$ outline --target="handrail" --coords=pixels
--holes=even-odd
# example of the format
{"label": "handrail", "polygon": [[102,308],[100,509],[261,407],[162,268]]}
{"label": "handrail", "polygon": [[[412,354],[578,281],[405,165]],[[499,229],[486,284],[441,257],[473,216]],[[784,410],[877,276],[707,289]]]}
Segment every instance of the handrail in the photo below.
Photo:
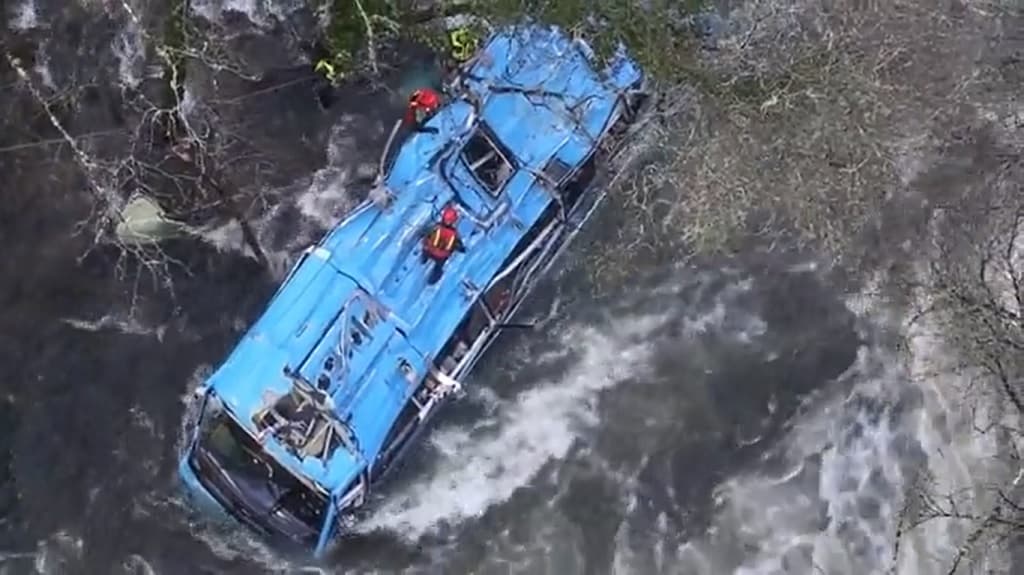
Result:
{"label": "handrail", "polygon": [[538,236],[535,240],[528,245],[516,258],[488,283],[486,290],[497,284],[509,275],[531,255],[547,238],[556,227],[557,220],[551,222]]}
{"label": "handrail", "polygon": [[375,180],[375,186],[380,184],[384,180],[385,174],[385,164],[392,145],[396,136],[398,133],[402,124],[402,119],[397,119],[394,125],[380,157],[377,173]]}
{"label": "handrail", "polygon": [[475,217],[470,213],[466,213],[467,218],[474,222],[478,226],[486,230],[490,230],[501,216],[503,216],[509,209],[509,204],[506,198],[506,200],[500,203],[490,215],[486,219],[482,220]]}
{"label": "handrail", "polygon": [[386,166],[387,160],[396,136],[401,128],[402,120],[398,119],[395,123],[381,154],[378,165],[377,172],[374,178],[373,186],[369,193],[369,199],[379,208],[386,211],[390,206],[393,199],[393,194],[383,183],[386,177]]}

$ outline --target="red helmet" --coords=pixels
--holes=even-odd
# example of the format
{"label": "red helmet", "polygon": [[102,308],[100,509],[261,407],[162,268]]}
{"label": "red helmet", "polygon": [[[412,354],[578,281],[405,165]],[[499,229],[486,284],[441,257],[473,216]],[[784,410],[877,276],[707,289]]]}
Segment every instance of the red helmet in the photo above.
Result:
{"label": "red helmet", "polygon": [[440,106],[440,95],[435,91],[429,88],[422,88],[415,91],[410,98],[410,104],[414,107],[420,107],[428,109],[434,109]]}
{"label": "red helmet", "polygon": [[441,220],[443,224],[450,226],[454,225],[458,219],[458,213],[454,208],[450,206],[446,206],[442,211],[441,216]]}

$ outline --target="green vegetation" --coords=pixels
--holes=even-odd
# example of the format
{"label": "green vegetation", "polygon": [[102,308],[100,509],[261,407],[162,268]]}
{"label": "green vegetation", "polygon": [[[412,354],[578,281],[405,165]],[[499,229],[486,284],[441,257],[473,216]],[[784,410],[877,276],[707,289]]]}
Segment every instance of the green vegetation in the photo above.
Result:
{"label": "green vegetation", "polygon": [[[584,38],[603,59],[621,42],[625,44],[665,92],[693,102],[680,108],[672,98],[656,145],[662,152],[661,169],[622,181],[612,197],[626,217],[616,249],[600,255],[605,266],[629,271],[637,257],[677,257],[680,251],[699,253],[731,252],[754,235],[771,242],[815,244],[834,256],[845,251],[848,243],[871,224],[886,197],[877,190],[892,178],[891,163],[873,142],[888,135],[883,100],[887,89],[878,83],[879,59],[845,58],[844,44],[860,44],[858,35],[841,36],[827,47],[809,37],[790,42],[777,42],[752,23],[741,45],[724,46],[712,61],[706,57],[691,26],[693,15],[710,8],[708,0],[557,0],[467,0],[450,2],[427,19],[385,0],[361,0],[373,23],[387,18],[403,35],[444,50],[446,39],[440,16],[466,15],[498,26],[519,23],[524,15],[562,27]],[[366,53],[367,27],[353,0],[332,0],[331,43],[357,61]],[[713,120],[715,132],[697,149],[687,141],[702,130]],[[791,144],[788,153],[769,154],[781,137]],[[820,125],[818,118],[835,118],[827,128]],[[700,117],[684,117],[696,108]],[[388,40],[379,36],[378,47]]]}
{"label": "green vegetation", "polygon": [[[396,23],[397,10],[394,2],[387,0],[328,0],[325,7],[331,15],[324,34],[325,48],[330,51],[337,72],[344,75],[352,71],[360,60],[359,56],[367,49],[371,42],[378,44],[390,38],[396,30]],[[367,35],[372,33],[372,38]]]}
{"label": "green vegetation", "polygon": [[[182,51],[185,47],[187,36],[186,28],[187,26],[187,18],[188,0],[171,0],[163,36],[163,42],[166,47]],[[180,60],[180,54],[174,57]]]}
{"label": "green vegetation", "polygon": [[500,22],[513,21],[522,14],[531,14],[543,22],[555,24],[580,34],[591,44],[599,58],[607,57],[620,42],[629,47],[635,58],[654,76],[663,79],[675,79],[692,60],[693,38],[684,18],[704,8],[705,0],[653,0],[643,3],[630,0],[480,0],[480,4],[494,4],[494,19]]}
{"label": "green vegetation", "polygon": [[693,56],[693,36],[689,31],[685,17],[705,8],[709,0],[654,0],[642,3],[634,0],[455,0],[444,4],[431,15],[403,9],[395,0],[329,0],[330,19],[325,32],[328,48],[345,63],[354,66],[369,45],[367,22],[373,30],[374,42],[381,46],[397,33],[439,50],[446,48],[445,30],[434,22],[442,16],[466,15],[497,25],[512,24],[522,20],[524,13],[542,22],[555,24],[581,35],[591,44],[599,57],[607,57],[619,42],[623,42],[655,77],[678,80],[695,67]]}
{"label": "green vegetation", "polygon": [[169,83],[169,87],[179,98],[183,96],[183,92],[185,69],[184,63],[185,59],[184,53],[188,37],[187,30],[187,20],[188,0],[171,0],[169,13],[165,25],[163,37],[163,46],[165,50],[165,70],[164,75]]}

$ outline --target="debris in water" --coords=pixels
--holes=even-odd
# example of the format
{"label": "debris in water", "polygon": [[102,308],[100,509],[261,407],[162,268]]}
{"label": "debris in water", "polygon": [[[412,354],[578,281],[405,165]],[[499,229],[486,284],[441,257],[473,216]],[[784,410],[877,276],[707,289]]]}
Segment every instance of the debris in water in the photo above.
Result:
{"label": "debris in water", "polygon": [[122,218],[116,228],[115,232],[119,240],[129,243],[149,243],[183,236],[189,234],[190,230],[185,224],[168,218],[163,210],[156,201],[144,195],[137,195],[127,203],[121,214]]}

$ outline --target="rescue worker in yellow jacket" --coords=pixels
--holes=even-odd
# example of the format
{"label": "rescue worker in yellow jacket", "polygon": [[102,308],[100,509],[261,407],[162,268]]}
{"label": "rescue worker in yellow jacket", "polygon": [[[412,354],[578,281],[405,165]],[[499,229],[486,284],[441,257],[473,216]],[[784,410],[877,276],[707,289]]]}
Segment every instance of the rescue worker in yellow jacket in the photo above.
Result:
{"label": "rescue worker in yellow jacket", "polygon": [[478,40],[475,34],[469,29],[465,27],[460,27],[449,32],[450,55],[453,61],[459,65],[464,63],[471,59],[478,47]]}
{"label": "rescue worker in yellow jacket", "polygon": [[[322,58],[317,61],[314,71],[322,76],[335,87],[339,84],[341,77],[331,59],[326,58]],[[338,61],[338,58],[333,59]]]}
{"label": "rescue worker in yellow jacket", "polygon": [[476,34],[468,28],[464,27],[460,27],[449,32],[448,37],[448,53],[447,57],[443,59],[445,74],[449,80],[453,80],[455,75],[461,67],[471,60],[476,53],[479,46],[479,42]]}
{"label": "rescue worker in yellow jacket", "polygon": [[321,108],[326,109],[333,103],[335,91],[344,78],[343,68],[349,63],[345,54],[337,53],[332,56],[321,44],[315,47],[316,56],[314,70],[316,77],[314,88]]}

